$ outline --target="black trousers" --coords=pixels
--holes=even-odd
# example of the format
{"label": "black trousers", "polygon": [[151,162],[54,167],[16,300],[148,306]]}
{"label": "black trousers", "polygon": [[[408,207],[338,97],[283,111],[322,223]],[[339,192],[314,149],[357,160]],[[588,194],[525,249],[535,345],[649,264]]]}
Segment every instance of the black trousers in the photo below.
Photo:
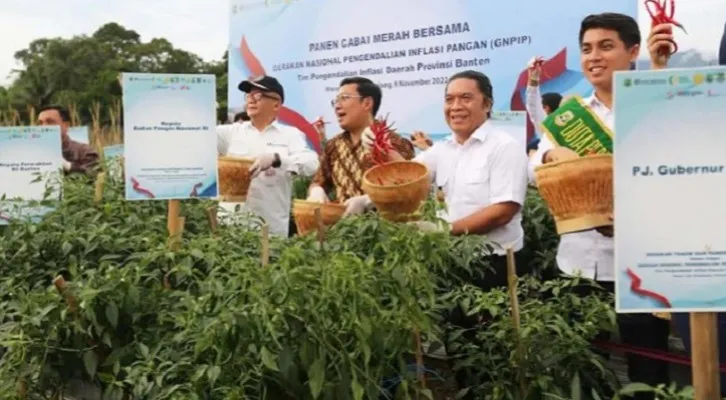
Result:
{"label": "black trousers", "polygon": [[[618,314],[617,320],[621,343],[631,346],[663,351],[669,351],[670,322],[656,317],[648,312],[647,314]],[[644,383],[653,386],[670,383],[668,362],[649,359],[638,355],[626,354],[626,362],[628,370],[628,377],[631,382]],[[602,289],[584,284],[574,288],[573,292],[578,295],[584,297],[594,294],[600,289],[610,293],[614,293],[614,282],[597,282]],[[637,400],[651,400],[656,398],[650,393],[638,393],[631,398]],[[596,338],[600,340],[610,340],[610,332],[603,332]],[[609,359],[609,354],[603,350],[602,355]]]}
{"label": "black trousers", "polygon": [[[506,289],[508,285],[507,268],[507,261],[506,256],[494,255],[482,258],[482,269],[487,264],[491,266],[493,271],[486,271],[483,277],[471,277],[473,276],[462,277],[462,279],[475,286],[485,291],[497,288],[502,288]],[[467,316],[463,309],[457,307],[451,311],[447,317],[447,321],[452,330],[461,329],[468,330],[461,336],[468,341],[474,341],[477,333],[475,328],[489,317],[486,312],[479,315]],[[455,374],[458,387],[462,389],[471,385],[476,373],[476,367],[459,369]],[[515,253],[515,260],[518,277],[531,273],[531,265],[520,261],[520,253]],[[447,355],[450,359],[455,360],[458,355],[451,350],[451,345],[448,340],[448,332],[446,332],[444,342]],[[474,395],[470,393],[462,399],[475,399]]]}

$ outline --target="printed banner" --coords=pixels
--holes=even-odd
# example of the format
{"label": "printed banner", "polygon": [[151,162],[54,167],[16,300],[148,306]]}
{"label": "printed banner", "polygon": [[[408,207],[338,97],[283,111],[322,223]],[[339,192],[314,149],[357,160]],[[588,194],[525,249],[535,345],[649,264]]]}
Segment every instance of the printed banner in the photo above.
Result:
{"label": "printed banner", "polygon": [[723,132],[726,121],[723,105],[726,98],[726,66],[615,73],[615,126],[615,208],[616,304],[618,312],[726,312],[726,231],[722,228],[726,217],[726,157],[726,136]]}
{"label": "printed banner", "polygon": [[612,154],[612,133],[602,120],[587,106],[579,96],[574,96],[562,103],[556,111],[547,116],[541,125],[541,130],[546,134],[553,144],[571,149],[580,156],[591,154]]}
{"label": "printed banner", "polygon": [[[239,82],[252,76],[267,74],[277,77],[285,88],[285,103],[280,115],[281,122],[297,127],[305,133],[311,145],[319,151],[319,139],[310,122],[321,115],[328,121],[336,121],[330,102],[335,96],[341,80],[346,77],[365,76],[382,86],[383,96],[380,115],[390,114],[390,119],[405,138],[416,130],[426,131],[432,138],[441,138],[450,133],[443,116],[444,91],[448,78],[456,72],[471,69],[483,72],[492,80],[495,111],[525,111],[526,66],[531,57],[538,55],[545,58],[541,87],[542,93],[551,92],[588,96],[593,90],[581,72],[578,36],[581,20],[589,14],[610,11],[636,16],[638,2],[630,0],[613,0],[602,2],[559,0],[556,7],[535,5],[531,0],[515,0],[497,3],[496,8],[484,1],[418,0],[371,0],[363,2],[328,0],[259,1],[255,0],[231,0],[230,5],[230,22],[228,110],[231,115],[242,110],[244,97],[237,88]],[[335,122],[327,130],[328,137],[338,133]]]}
{"label": "printed banner", "polygon": [[217,149],[215,95],[215,75],[149,74],[123,73],[123,84],[125,183],[127,200],[162,199],[212,198],[218,196],[217,181]]}
{"label": "printed banner", "polygon": [[58,199],[61,193],[60,176],[62,165],[61,136],[60,126],[33,126],[31,127],[0,127],[0,186],[0,198],[5,198],[0,203],[0,225],[6,225],[14,218],[29,218],[35,221],[47,212],[52,211],[51,207],[37,205],[37,201]]}
{"label": "printed banner", "polygon": [[103,148],[103,153],[104,157],[109,173],[112,178],[117,179],[122,176],[123,166],[124,145],[120,145],[113,145],[107,146]]}
{"label": "printed banner", "polygon": [[74,141],[86,144],[90,144],[89,129],[87,126],[77,126],[75,127],[68,127],[67,133],[70,139]]}

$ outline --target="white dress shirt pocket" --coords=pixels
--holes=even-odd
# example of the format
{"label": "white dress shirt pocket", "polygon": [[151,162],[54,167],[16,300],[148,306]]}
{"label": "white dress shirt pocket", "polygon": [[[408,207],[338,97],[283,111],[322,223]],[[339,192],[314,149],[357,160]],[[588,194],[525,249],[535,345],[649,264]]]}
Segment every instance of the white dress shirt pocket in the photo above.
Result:
{"label": "white dress shirt pocket", "polygon": [[466,205],[486,205],[489,201],[489,187],[490,183],[489,176],[484,166],[477,166],[467,171],[465,175],[458,177],[462,182],[461,189],[463,190],[462,197]]}

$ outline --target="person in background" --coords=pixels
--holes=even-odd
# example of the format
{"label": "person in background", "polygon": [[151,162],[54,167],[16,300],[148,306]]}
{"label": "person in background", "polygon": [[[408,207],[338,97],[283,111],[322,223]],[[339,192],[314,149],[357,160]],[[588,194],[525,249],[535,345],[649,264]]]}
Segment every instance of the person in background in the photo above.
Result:
{"label": "person in background", "polygon": [[234,117],[233,123],[242,123],[248,121],[250,121],[250,118],[246,111],[241,111],[243,112],[236,113]]}
{"label": "person in background", "polygon": [[529,63],[527,68],[528,72],[528,84],[526,88],[526,106],[527,112],[538,133],[541,137],[540,125],[548,115],[558,109],[563,97],[559,93],[551,92],[545,93],[540,98],[539,87],[539,81],[542,69],[541,64],[537,62],[541,58],[535,57]]}
{"label": "person in background", "polygon": [[[271,234],[287,237],[289,230],[293,177],[298,174],[310,177],[318,167],[318,155],[308,147],[302,132],[293,127],[282,125],[277,122],[279,111],[284,101],[284,89],[276,78],[269,76],[262,76],[255,79],[242,81],[238,86],[239,90],[245,93],[249,121],[217,126],[218,154],[255,158],[255,162],[250,168],[252,179],[245,204],[221,202],[220,206],[226,213],[233,214],[239,211],[248,211],[262,218],[268,225]],[[226,221],[225,215],[221,215],[221,221]]]}
{"label": "person in background", "polygon": [[[346,205],[345,216],[363,213],[373,205],[362,189],[362,177],[364,172],[374,165],[370,153],[373,143],[372,137],[363,134],[373,122],[379,110],[382,99],[382,92],[379,86],[365,77],[352,77],[341,80],[338,94],[332,102],[339,124],[343,131],[327,142],[320,160],[320,166],[309,188],[308,201],[325,202],[329,201],[327,193],[334,192],[337,201]],[[390,143],[400,155],[402,159],[412,159],[414,155],[413,145],[394,132],[390,134]]]}
{"label": "person in background", "polygon": [[[535,135],[527,146],[527,153],[530,157],[535,153],[539,145],[540,138],[542,134],[540,125],[546,118],[550,114],[558,109],[563,98],[560,94],[553,92],[549,92],[540,96],[539,91],[539,78],[541,74],[541,64],[538,63],[539,58],[535,57],[530,62],[528,66],[528,84],[526,88],[526,107],[529,117],[535,128]],[[528,180],[530,184],[535,185],[536,183],[534,169],[531,162],[528,168]]]}
{"label": "person in background", "polygon": [[61,133],[63,164],[63,169],[65,174],[79,173],[92,175],[96,173],[99,162],[99,154],[89,145],[72,140],[68,135],[68,129],[70,125],[70,112],[64,107],[56,105],[50,105],[41,108],[38,117],[37,124],[43,126],[59,126]]}
{"label": "person in background", "polygon": [[[527,186],[527,156],[521,150],[520,144],[508,134],[488,122],[493,103],[493,89],[489,78],[481,72],[469,70],[452,75],[446,86],[444,104],[444,116],[452,134],[444,140],[436,142],[427,150],[419,154],[414,160],[423,163],[428,167],[430,178],[442,192],[448,210],[443,217],[447,224],[450,235],[486,235],[494,247],[492,254],[481,254],[481,271],[461,278],[484,290],[507,286],[507,268],[506,253],[508,248],[514,250],[516,259],[524,245],[524,234],[521,211],[525,201]],[[466,329],[472,341],[474,332],[482,323],[479,315],[469,316],[461,309],[455,309],[447,320],[453,327]],[[470,377],[476,372],[471,368],[463,368],[457,372],[456,377],[460,389],[470,385]],[[411,222],[423,231],[439,231],[443,229],[441,225],[426,221]],[[531,265],[517,261],[518,275],[527,274]],[[450,343],[446,343],[447,353],[455,358]],[[401,158],[393,153],[392,160]],[[491,266],[491,272],[484,269],[487,265]]]}
{"label": "person in background", "polygon": [[[603,13],[588,16],[582,20],[579,35],[581,68],[594,89],[594,95],[584,99],[584,103],[611,129],[613,128],[613,72],[629,70],[640,53],[641,34],[637,22],[630,16],[614,13]],[[610,293],[614,293],[615,266],[613,257],[614,249],[611,228],[566,234],[561,236],[557,257],[558,268],[564,273],[571,276],[579,275],[584,278],[596,281],[598,285]],[[628,345],[667,351],[670,329],[669,322],[649,314],[619,314],[618,319],[621,341]],[[652,386],[669,383],[668,363],[662,361],[652,360],[633,355],[627,355],[629,381],[648,384]],[[657,54],[659,46],[671,46],[672,37],[670,24],[659,24],[651,30],[647,44],[653,70],[666,68],[668,57]],[[542,164],[577,158],[577,154],[568,148],[556,147],[546,136],[542,136],[537,152],[531,159],[535,167]],[[576,290],[579,295],[587,296],[597,290],[591,285],[586,284]],[[654,399],[653,393],[638,393],[636,399]]]}

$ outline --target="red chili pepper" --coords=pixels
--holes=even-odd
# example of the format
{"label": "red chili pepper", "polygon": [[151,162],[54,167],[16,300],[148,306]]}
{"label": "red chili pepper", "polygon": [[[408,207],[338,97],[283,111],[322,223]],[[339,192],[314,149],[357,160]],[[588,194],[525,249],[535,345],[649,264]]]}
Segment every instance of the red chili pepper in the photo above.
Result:
{"label": "red chili pepper", "polygon": [[134,178],[132,176],[131,180],[132,184],[132,187],[135,192],[143,194],[150,198],[155,198],[155,195],[150,191],[140,186],[139,182]]}
{"label": "red chili pepper", "polygon": [[669,300],[664,296],[655,292],[641,288],[642,282],[641,278],[634,273],[629,267],[627,270],[627,274],[631,280],[630,290],[635,293],[641,296],[653,299],[661,303],[664,307],[671,308],[671,304]]}
{"label": "red chili pepper", "polygon": [[383,118],[374,121],[370,128],[370,129],[374,136],[374,141],[371,155],[375,164],[379,165],[384,163],[388,159],[387,155],[393,148],[390,143],[390,135],[392,126],[387,124],[387,118]]}
{"label": "red chili pepper", "polygon": [[[684,27],[680,23],[673,19],[675,11],[675,0],[645,0],[645,6],[652,20],[652,27],[662,24],[671,24],[678,27],[687,33]],[[672,40],[669,40],[673,47],[671,52],[670,46],[664,45],[658,51],[659,54],[665,56],[671,55],[677,52],[678,46],[676,42]]]}

